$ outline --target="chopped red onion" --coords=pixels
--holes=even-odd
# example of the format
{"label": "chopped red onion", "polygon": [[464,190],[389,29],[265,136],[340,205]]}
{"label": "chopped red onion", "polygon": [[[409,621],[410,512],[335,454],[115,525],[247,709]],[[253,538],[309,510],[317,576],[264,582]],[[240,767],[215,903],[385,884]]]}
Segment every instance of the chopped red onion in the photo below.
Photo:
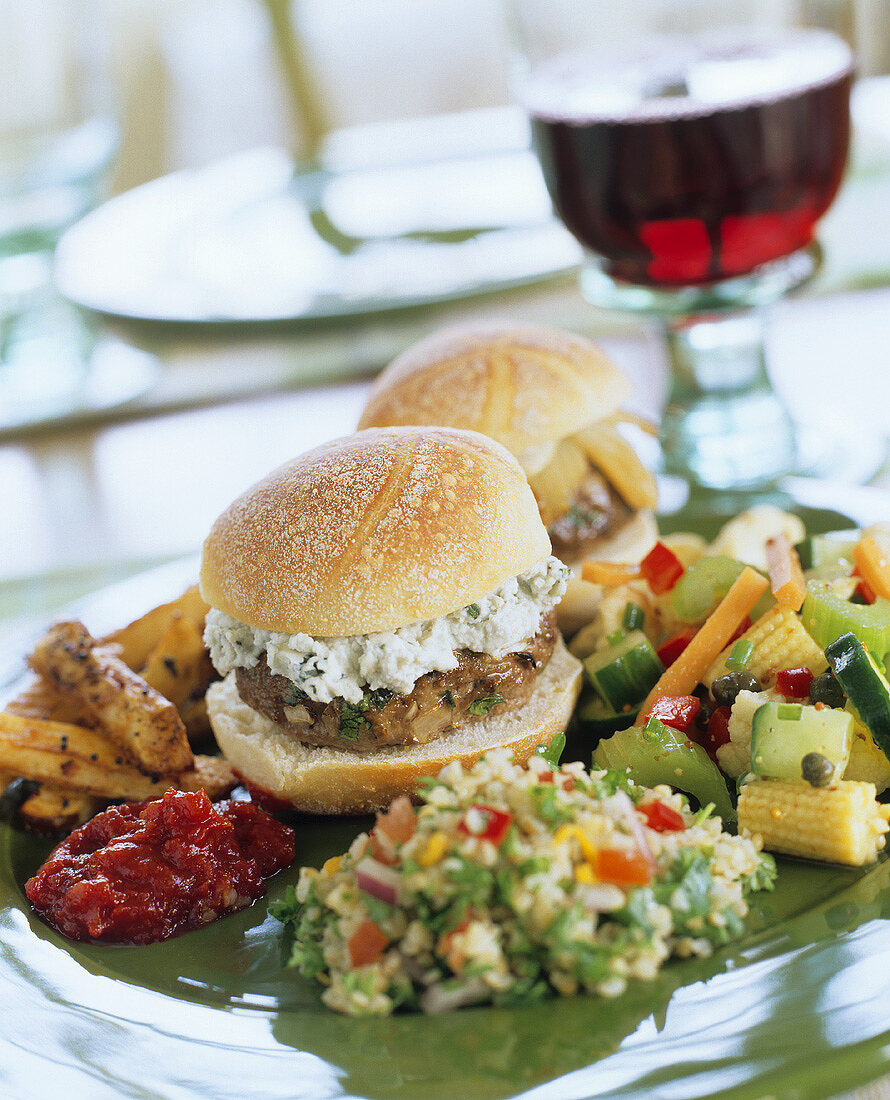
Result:
{"label": "chopped red onion", "polygon": [[366,893],[390,905],[397,905],[400,877],[399,872],[393,868],[385,865],[370,857],[366,857],[360,861],[356,868],[356,879],[358,887]]}
{"label": "chopped red onion", "polygon": [[657,864],[648,842],[642,823],[637,815],[636,810],[629,796],[623,791],[618,790],[611,798],[620,818],[627,826],[634,838],[639,852],[646,861],[653,873]]}
{"label": "chopped red onion", "polygon": [[422,1011],[428,1014],[436,1014],[480,1003],[488,999],[491,991],[481,978],[474,977],[453,988],[444,988],[439,984],[431,985],[421,996],[419,1002]]}

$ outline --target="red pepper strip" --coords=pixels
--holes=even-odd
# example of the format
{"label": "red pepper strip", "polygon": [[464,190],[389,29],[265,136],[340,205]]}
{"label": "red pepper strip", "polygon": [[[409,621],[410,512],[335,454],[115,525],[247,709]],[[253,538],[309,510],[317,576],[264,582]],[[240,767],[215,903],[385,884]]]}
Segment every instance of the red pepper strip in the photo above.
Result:
{"label": "red pepper strip", "polygon": [[672,635],[664,641],[657,651],[658,656],[666,668],[673,664],[696,634],[698,628],[692,627],[687,627]]}
{"label": "red pepper strip", "polygon": [[[495,808],[481,804],[473,804],[458,824],[458,831],[466,835],[488,840],[498,847],[503,842],[513,820],[513,815]],[[479,824],[474,820],[479,817]]]}
{"label": "red pepper strip", "polygon": [[672,808],[660,802],[653,802],[637,806],[637,810],[645,817],[648,827],[658,832],[677,832],[686,830],[686,824],[681,814]]}
{"label": "red pepper strip", "polygon": [[789,698],[804,698],[808,696],[810,685],[814,679],[813,674],[808,668],[800,667],[777,671],[776,682],[776,688],[779,693]]}
{"label": "red pepper strip", "polygon": [[357,929],[348,942],[348,947],[353,968],[369,965],[377,960],[390,941],[375,923],[366,919]]}
{"label": "red pepper strip", "polygon": [[603,882],[621,885],[646,885],[651,881],[652,871],[648,860],[640,853],[629,853],[623,850],[603,848],[598,850],[596,861],[596,874],[598,879]]}
{"label": "red pepper strip", "polygon": [[750,616],[746,616],[739,625],[735,632],[729,640],[727,646],[731,645],[741,637],[752,625],[752,621]]}
{"label": "red pepper strip", "polygon": [[666,546],[662,542],[657,542],[640,564],[640,572],[647,581],[653,593],[659,595],[671,590],[684,572],[684,566],[678,557]]}
{"label": "red pepper strip", "polygon": [[852,576],[858,578],[857,586],[854,593],[867,604],[870,605],[874,603],[876,599],[876,595],[873,589],[869,584],[862,576],[857,566],[852,572]]}
{"label": "red pepper strip", "polygon": [[702,706],[700,699],[692,695],[684,696],[663,696],[655,699],[652,705],[639,723],[643,726],[650,717],[655,717],[665,724],[681,732],[687,732]]}
{"label": "red pepper strip", "polygon": [[728,725],[731,712],[731,708],[727,706],[721,706],[714,710],[708,724],[707,729],[701,743],[712,759],[716,760],[716,750],[722,745],[727,744],[730,740]]}

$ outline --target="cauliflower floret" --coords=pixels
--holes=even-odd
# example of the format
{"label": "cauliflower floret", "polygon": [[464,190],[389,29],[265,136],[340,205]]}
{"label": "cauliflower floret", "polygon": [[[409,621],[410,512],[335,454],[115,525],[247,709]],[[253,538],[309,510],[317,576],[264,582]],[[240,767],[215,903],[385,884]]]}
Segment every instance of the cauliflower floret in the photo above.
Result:
{"label": "cauliflower floret", "polygon": [[803,540],[806,534],[805,526],[799,517],[771,505],[755,505],[724,525],[711,547],[711,553],[735,558],[762,570],[767,570],[765,546],[767,540],[782,532],[786,534],[792,545]]}
{"label": "cauliflower floret", "polygon": [[744,690],[739,692],[732,707],[728,725],[730,741],[717,749],[717,758],[720,768],[730,777],[737,778],[751,770],[751,745],[753,716],[758,708],[778,697],[773,692],[753,692]]}

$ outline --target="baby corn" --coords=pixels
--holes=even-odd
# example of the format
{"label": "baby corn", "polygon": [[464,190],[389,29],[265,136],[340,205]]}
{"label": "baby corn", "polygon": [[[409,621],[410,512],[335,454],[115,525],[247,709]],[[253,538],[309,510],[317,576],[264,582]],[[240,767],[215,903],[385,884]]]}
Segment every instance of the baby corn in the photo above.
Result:
{"label": "baby corn", "polygon": [[[754,645],[746,670],[764,684],[774,680],[776,671],[781,669],[806,667],[816,676],[825,671],[827,664],[822,651],[803,626],[795,613],[788,608],[777,605],[760,617],[741,637]],[[714,681],[727,672],[726,661],[732,650],[732,646],[728,646],[716,659],[701,682],[710,688]]]}
{"label": "baby corn", "polygon": [[841,781],[831,787],[815,788],[805,781],[768,780],[749,781],[741,790],[738,802],[739,833],[760,836],[766,850],[794,856],[858,866],[873,862],[885,844],[890,808],[877,803],[874,783]]}

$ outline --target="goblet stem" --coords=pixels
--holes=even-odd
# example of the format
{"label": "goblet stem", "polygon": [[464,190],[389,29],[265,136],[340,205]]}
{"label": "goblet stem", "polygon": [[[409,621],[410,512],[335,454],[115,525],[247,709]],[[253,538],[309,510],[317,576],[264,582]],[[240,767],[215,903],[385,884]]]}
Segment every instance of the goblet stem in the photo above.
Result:
{"label": "goblet stem", "polygon": [[666,472],[681,477],[700,487],[718,490],[748,489],[768,486],[795,466],[796,452],[795,428],[786,406],[773,389],[766,370],[764,341],[766,318],[764,310],[753,309],[740,312],[709,314],[667,319],[663,323],[671,370],[671,384],[667,409],[663,417],[661,438]]}

